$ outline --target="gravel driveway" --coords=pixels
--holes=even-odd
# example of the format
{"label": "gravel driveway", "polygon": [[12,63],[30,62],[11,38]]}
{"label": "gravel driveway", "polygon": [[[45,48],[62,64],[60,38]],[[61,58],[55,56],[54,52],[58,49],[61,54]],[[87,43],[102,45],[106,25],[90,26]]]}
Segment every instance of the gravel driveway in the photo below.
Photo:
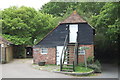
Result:
{"label": "gravel driveway", "polygon": [[[9,63],[5,64],[2,65],[2,77],[5,78],[81,78],[79,77],[71,76],[58,73],[44,71],[38,70],[33,68],[32,63],[32,59],[15,59],[15,60]],[[118,67],[117,69],[116,65],[106,64],[104,64],[102,65],[103,69],[103,73],[101,74],[96,75],[98,76],[84,77],[87,78],[118,78]],[[84,78],[83,76],[82,78]]]}

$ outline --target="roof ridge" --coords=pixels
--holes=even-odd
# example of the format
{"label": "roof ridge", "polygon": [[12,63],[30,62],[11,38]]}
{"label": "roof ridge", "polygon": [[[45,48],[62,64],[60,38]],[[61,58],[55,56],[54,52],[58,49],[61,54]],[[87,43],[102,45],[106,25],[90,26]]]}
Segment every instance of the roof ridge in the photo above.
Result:
{"label": "roof ridge", "polygon": [[76,12],[78,11],[73,11],[73,13],[64,20],[60,23],[86,23],[86,21]]}

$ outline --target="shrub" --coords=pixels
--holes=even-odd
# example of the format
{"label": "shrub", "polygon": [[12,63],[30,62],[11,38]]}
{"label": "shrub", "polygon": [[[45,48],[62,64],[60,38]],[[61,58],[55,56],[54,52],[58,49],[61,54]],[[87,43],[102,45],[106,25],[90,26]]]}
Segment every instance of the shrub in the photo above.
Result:
{"label": "shrub", "polygon": [[89,64],[93,64],[94,62],[94,56],[90,57],[87,58],[87,63]]}
{"label": "shrub", "polygon": [[84,67],[85,65],[85,63],[79,63],[78,66]]}
{"label": "shrub", "polygon": [[[89,57],[88,56],[87,61],[88,66],[89,64],[93,64],[94,62],[94,57]],[[79,66],[84,67],[85,65],[85,63],[82,63],[78,64]]]}
{"label": "shrub", "polygon": [[14,47],[14,54],[15,52],[14,57],[15,58],[25,58],[25,46],[19,45],[15,46]]}
{"label": "shrub", "polygon": [[1,63],[4,64],[7,62],[2,60]]}
{"label": "shrub", "polygon": [[[87,60],[88,68],[90,68],[94,70],[94,72],[99,73],[101,73],[101,65],[99,61],[97,59],[94,63],[94,57],[88,57]],[[78,65],[78,66],[85,67],[85,63],[81,63],[79,64]]]}
{"label": "shrub", "polygon": [[99,61],[97,59],[93,64],[89,64],[88,67],[94,69],[94,72],[99,73],[101,73],[101,65]]}

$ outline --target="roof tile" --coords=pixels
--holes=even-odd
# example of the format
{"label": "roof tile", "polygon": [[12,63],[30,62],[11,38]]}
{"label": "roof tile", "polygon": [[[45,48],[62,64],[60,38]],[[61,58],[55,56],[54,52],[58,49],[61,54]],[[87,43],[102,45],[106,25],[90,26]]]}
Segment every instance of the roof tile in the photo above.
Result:
{"label": "roof tile", "polygon": [[68,18],[61,22],[62,23],[86,23],[86,22],[75,10]]}
{"label": "roof tile", "polygon": [[5,43],[9,44],[13,44],[13,43],[7,40],[0,36],[0,40],[4,42]]}

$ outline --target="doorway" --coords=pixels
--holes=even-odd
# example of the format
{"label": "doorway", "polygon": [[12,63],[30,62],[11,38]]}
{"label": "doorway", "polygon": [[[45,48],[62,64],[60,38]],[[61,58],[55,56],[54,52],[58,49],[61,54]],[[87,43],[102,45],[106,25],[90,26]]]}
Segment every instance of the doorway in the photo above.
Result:
{"label": "doorway", "polygon": [[26,47],[26,58],[32,58],[33,56],[33,48],[31,47]]}
{"label": "doorway", "polygon": [[78,24],[70,24],[69,29],[70,33],[69,31],[69,43],[76,43],[77,41],[77,36],[78,28]]}
{"label": "doorway", "polygon": [[[60,61],[62,52],[64,46],[57,46],[57,51],[56,56],[57,60],[56,58],[56,64],[59,65],[60,65]],[[64,55],[63,55],[62,59],[63,59]],[[67,62],[64,63],[67,64]],[[62,61],[63,61],[64,60],[62,60]]]}

